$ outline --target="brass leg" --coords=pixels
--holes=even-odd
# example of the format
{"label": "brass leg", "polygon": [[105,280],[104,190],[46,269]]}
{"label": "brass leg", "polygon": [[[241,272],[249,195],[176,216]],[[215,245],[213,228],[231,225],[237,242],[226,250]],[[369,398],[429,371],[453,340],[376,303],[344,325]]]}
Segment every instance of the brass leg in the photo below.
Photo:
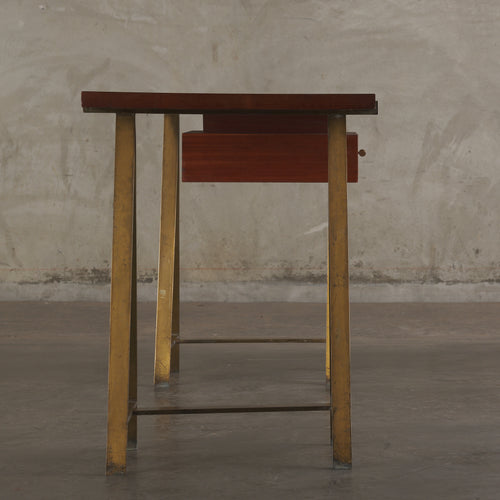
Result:
{"label": "brass leg", "polygon": [[116,130],[115,161],[113,235],[111,291],[110,330],[108,392],[107,458],[106,463],[106,474],[123,473],[126,467],[127,427],[129,390],[129,371],[131,318],[133,243],[134,184],[135,174],[135,114],[119,113],[116,117]]}
{"label": "brass leg", "polygon": [[[325,364],[326,378],[327,382],[330,381],[330,359],[331,355],[330,350],[330,322],[329,318],[330,312],[330,295],[329,290],[330,282],[329,275],[330,277],[329,270],[329,265],[327,265],[327,297],[326,320],[326,350],[325,348],[326,360]],[[327,260],[329,259],[328,255],[329,255],[327,250]]]}
{"label": "brass leg", "polygon": [[[133,243],[132,266],[132,280],[131,303],[131,316],[130,339],[130,360],[129,364],[130,368],[129,379],[129,406],[136,406],[137,402],[137,247],[136,208],[136,184],[134,178],[134,202],[133,225]],[[137,449],[137,415],[131,415],[128,425],[128,432],[127,449],[132,450]]]}
{"label": "brass leg", "polygon": [[[326,371],[326,382],[330,384],[331,374],[331,354],[330,331],[330,289],[329,291],[330,283],[329,260],[329,253],[327,248],[327,292],[326,323],[326,336],[325,347],[326,361],[325,365]],[[330,442],[333,443],[333,434],[332,431],[334,426],[330,425]],[[330,245],[328,240],[327,247]]]}
{"label": "brass leg", "polygon": [[[178,283],[176,287],[176,273],[178,282],[178,254],[178,231],[177,227],[179,168],[179,115],[164,115],[164,133],[161,208],[158,284],[154,378],[154,384],[164,384],[169,382],[171,370],[178,368],[178,351],[173,334],[178,333],[178,290]],[[174,359],[177,352],[177,361]]]}
{"label": "brass leg", "polygon": [[352,462],[351,436],[350,379],[349,298],[347,202],[346,115],[330,115],[328,121],[328,162],[329,246],[328,250],[329,294],[329,326],[331,347],[330,368],[331,403],[331,425],[334,468],[351,468]]}
{"label": "brass leg", "polygon": [[175,252],[174,269],[174,288],[173,303],[172,332],[171,359],[171,373],[178,373],[180,368],[180,345],[177,341],[180,335],[180,265],[179,242],[179,202],[180,196],[179,181],[179,177],[178,175],[177,196],[176,221]]}

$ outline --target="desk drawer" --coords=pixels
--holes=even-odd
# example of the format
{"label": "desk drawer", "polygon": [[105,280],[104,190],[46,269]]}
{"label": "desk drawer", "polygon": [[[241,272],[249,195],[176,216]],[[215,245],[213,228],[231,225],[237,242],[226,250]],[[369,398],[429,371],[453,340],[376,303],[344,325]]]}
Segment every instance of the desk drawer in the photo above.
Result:
{"label": "desk drawer", "polygon": [[[188,182],[328,182],[328,139],[326,133],[240,133],[185,132],[182,136],[182,181]],[[348,182],[358,182],[358,137],[356,133],[347,133],[347,146]]]}

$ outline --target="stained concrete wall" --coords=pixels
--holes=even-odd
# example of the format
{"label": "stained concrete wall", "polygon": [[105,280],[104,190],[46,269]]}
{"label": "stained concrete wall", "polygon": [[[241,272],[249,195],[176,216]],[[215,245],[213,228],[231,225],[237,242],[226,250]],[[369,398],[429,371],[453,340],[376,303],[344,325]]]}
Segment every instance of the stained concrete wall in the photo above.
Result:
{"label": "stained concrete wall", "polygon": [[[106,298],[110,266],[114,120],[111,115],[83,115],[80,106],[80,90],[111,90],[189,92],[376,92],[381,115],[348,117],[348,129],[360,133],[360,144],[369,154],[360,161],[360,183],[349,186],[350,258],[354,298],[360,300],[499,300],[500,136],[500,5],[497,0],[397,0],[46,0],[3,0],[0,21],[0,282],[0,298]],[[324,297],[326,254],[326,185],[183,184],[181,189],[182,271],[184,298],[277,299],[315,300]],[[157,263],[159,196],[162,129],[161,116],[138,116],[138,169],[139,266],[144,298],[153,297]],[[183,130],[200,128],[200,117],[187,117],[180,122]]]}

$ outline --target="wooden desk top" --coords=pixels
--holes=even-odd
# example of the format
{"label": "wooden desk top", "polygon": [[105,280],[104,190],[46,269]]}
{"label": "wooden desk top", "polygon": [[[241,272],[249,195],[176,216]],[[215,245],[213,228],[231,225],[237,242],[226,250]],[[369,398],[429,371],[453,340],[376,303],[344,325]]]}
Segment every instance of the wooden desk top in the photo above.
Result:
{"label": "wooden desk top", "polygon": [[83,91],[81,95],[83,112],[117,113],[122,112],[134,113],[185,114],[232,113],[296,113],[319,114],[378,114],[378,108],[375,94],[231,94],[209,93],[168,93]]}

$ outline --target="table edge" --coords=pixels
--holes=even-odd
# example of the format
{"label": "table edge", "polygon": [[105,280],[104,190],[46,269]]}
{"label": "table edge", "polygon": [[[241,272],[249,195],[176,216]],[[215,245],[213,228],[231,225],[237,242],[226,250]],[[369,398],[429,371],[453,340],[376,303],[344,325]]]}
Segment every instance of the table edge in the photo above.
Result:
{"label": "table edge", "polygon": [[174,93],[117,92],[81,91],[81,102],[83,111],[89,113],[182,114],[235,113],[262,113],[285,114],[289,113],[326,114],[378,114],[378,103],[374,94],[270,94]]}

